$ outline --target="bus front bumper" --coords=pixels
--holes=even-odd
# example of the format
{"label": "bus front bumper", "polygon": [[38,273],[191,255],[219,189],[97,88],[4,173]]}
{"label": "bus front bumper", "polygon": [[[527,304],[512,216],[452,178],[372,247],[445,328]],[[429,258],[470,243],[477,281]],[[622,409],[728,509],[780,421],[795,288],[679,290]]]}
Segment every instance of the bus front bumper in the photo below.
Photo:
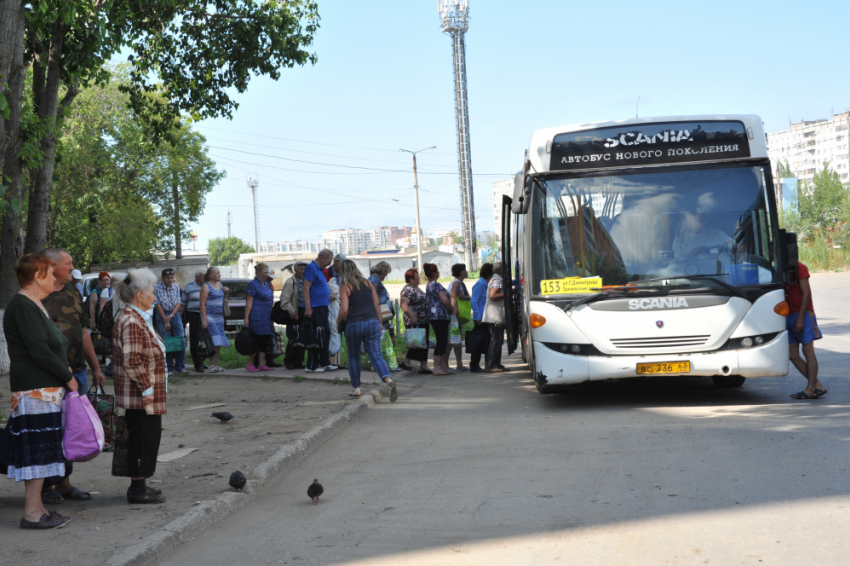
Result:
{"label": "bus front bumper", "polygon": [[763,345],[745,349],[689,354],[665,354],[637,356],[575,356],[555,351],[538,342],[534,342],[535,380],[539,383],[551,385],[562,385],[601,380],[638,377],[637,363],[665,363],[690,361],[691,372],[681,376],[702,377],[725,375],[737,375],[745,377],[778,377],[787,375],[789,368],[788,344],[787,331],[782,331],[771,341]]}

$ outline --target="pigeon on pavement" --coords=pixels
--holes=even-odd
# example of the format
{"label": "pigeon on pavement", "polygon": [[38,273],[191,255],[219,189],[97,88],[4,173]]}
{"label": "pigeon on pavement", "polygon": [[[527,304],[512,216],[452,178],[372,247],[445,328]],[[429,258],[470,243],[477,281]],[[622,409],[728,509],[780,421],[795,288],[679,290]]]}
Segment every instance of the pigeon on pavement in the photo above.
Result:
{"label": "pigeon on pavement", "polygon": [[222,422],[227,422],[233,418],[233,415],[228,412],[215,412],[211,414],[211,417],[214,417],[218,419]]}
{"label": "pigeon on pavement", "polygon": [[308,488],[307,492],[308,496],[312,499],[314,505],[318,504],[319,498],[323,493],[323,486],[319,483],[318,479],[314,479],[314,481]]}
{"label": "pigeon on pavement", "polygon": [[242,472],[237,470],[232,473],[229,481],[229,485],[235,489],[240,490],[245,486],[247,481],[246,476]]}

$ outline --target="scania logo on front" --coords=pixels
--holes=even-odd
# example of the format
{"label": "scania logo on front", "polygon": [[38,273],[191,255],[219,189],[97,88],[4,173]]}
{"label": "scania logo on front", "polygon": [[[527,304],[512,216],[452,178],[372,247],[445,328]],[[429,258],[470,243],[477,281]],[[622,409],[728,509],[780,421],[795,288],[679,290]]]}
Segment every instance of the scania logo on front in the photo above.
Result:
{"label": "scania logo on front", "polygon": [[664,309],[681,308],[689,308],[686,298],[682,297],[676,298],[664,298],[642,299],[635,299],[629,300],[629,310],[635,310]]}

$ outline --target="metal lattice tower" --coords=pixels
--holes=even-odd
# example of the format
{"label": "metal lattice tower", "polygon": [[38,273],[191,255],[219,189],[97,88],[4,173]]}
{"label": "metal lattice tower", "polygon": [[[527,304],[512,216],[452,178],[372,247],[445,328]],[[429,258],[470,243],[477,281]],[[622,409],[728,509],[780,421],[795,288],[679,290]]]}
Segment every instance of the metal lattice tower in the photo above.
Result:
{"label": "metal lattice tower", "polygon": [[227,212],[227,237],[230,238],[231,236],[232,212],[229,209]]}
{"label": "metal lattice tower", "polygon": [[254,247],[255,253],[259,251],[258,243],[259,223],[258,198],[257,190],[258,186],[258,180],[255,174],[255,178],[248,177],[247,180],[248,188],[251,189],[252,193],[254,224]]}
{"label": "metal lattice tower", "polygon": [[454,76],[460,188],[464,245],[467,268],[471,272],[477,269],[477,250],[470,145],[465,56],[465,34],[469,27],[469,0],[438,0],[442,31],[451,36],[453,43]]}

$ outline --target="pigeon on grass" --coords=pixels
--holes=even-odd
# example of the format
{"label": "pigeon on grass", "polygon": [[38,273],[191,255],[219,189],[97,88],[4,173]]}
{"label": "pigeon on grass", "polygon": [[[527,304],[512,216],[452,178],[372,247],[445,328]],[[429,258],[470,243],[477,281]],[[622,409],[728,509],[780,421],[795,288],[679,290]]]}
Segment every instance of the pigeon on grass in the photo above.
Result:
{"label": "pigeon on grass", "polygon": [[215,412],[211,414],[212,415],[210,416],[218,419],[222,422],[227,422],[233,418],[233,415],[228,412]]}
{"label": "pigeon on grass", "polygon": [[308,488],[307,492],[308,496],[312,499],[314,506],[318,503],[320,497],[323,493],[323,486],[319,483],[318,479],[314,479],[314,481]]}

